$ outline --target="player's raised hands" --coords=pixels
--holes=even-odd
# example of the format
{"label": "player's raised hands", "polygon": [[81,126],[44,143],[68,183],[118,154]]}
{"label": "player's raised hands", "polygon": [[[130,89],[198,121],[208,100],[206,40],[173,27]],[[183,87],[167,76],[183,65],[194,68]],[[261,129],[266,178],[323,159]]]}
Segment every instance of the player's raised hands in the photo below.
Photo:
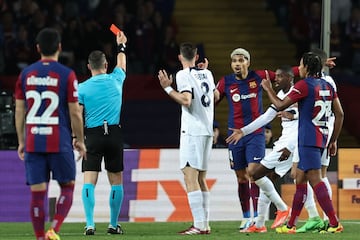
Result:
{"label": "player's raised hands", "polygon": [[171,86],[171,85],[173,81],[172,76],[168,76],[167,72],[165,70],[161,70],[158,72],[158,76],[160,83],[160,85],[164,88]]}
{"label": "player's raised hands", "polygon": [[226,143],[231,144],[237,144],[238,142],[244,135],[243,131],[240,129],[230,128],[228,129],[233,131],[233,133],[225,139]]}
{"label": "player's raised hands", "polygon": [[335,67],[336,65],[334,60],[336,60],[336,57],[329,57],[331,58],[327,58],[325,65],[330,68],[330,69]]}
{"label": "player's raised hands", "polygon": [[262,83],[261,84],[264,90],[267,91],[272,88],[271,82],[268,71],[266,69],[265,72],[266,78],[262,80]]}
{"label": "player's raised hands", "polygon": [[127,38],[123,31],[119,31],[116,36],[116,40],[118,45],[122,44],[126,44],[127,40]]}

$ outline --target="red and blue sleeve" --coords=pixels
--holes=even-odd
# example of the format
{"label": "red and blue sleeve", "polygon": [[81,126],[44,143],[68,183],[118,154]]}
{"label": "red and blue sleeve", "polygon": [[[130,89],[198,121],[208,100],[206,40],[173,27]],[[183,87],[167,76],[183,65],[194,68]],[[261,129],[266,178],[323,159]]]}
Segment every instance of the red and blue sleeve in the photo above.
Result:
{"label": "red and blue sleeve", "polygon": [[262,79],[265,79],[266,77],[266,72],[268,72],[270,80],[273,81],[275,80],[275,72],[270,70],[257,70],[255,71],[258,76]]}
{"label": "red and blue sleeve", "polygon": [[68,78],[68,83],[67,87],[68,91],[68,102],[77,102],[78,100],[78,81],[76,76],[74,72],[75,71],[71,71]]}
{"label": "red and blue sleeve", "polygon": [[296,83],[295,83],[294,87],[290,93],[286,96],[288,97],[294,101],[294,102],[298,102],[300,100],[304,98],[308,95],[308,90],[309,92],[308,86],[304,80],[301,80]]}

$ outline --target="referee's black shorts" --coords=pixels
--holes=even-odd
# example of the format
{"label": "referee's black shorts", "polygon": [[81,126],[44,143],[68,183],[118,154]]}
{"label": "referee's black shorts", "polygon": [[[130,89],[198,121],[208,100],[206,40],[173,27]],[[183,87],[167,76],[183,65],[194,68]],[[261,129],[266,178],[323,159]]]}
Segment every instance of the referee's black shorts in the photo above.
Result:
{"label": "referee's black shorts", "polygon": [[85,128],[85,142],[87,149],[87,159],[82,161],[82,172],[87,171],[101,171],[101,165],[102,159],[104,157],[105,169],[110,172],[116,172],[123,171],[124,168],[123,163],[123,139],[121,127],[118,125],[109,125],[108,128],[108,134],[104,134],[104,130],[103,126],[92,128]]}

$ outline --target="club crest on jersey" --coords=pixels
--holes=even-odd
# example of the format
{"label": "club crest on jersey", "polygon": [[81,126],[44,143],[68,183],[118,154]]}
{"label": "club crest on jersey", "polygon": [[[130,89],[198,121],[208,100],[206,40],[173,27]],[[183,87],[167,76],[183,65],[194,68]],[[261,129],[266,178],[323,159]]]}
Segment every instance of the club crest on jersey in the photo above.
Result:
{"label": "club crest on jersey", "polygon": [[251,88],[252,89],[257,87],[257,85],[256,81],[250,81],[249,84],[249,88]]}

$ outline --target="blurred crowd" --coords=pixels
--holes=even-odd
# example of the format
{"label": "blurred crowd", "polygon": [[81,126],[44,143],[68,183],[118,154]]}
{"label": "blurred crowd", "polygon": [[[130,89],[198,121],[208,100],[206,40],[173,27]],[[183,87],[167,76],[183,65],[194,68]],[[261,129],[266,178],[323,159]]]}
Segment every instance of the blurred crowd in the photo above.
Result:
{"label": "blurred crowd", "polygon": [[43,27],[56,27],[62,35],[62,52],[59,61],[74,69],[79,76],[88,74],[86,65],[88,54],[93,50],[101,50],[107,55],[110,65],[114,64],[115,60],[116,44],[115,39],[109,29],[112,22],[125,32],[129,39],[127,47],[128,63],[128,73],[145,74],[154,74],[161,65],[171,72],[178,68],[178,45],[176,41],[177,27],[172,17],[175,0],[0,0],[0,75],[16,75],[27,65],[39,59],[35,46],[35,36]]}
{"label": "blurred crowd", "polygon": [[[177,59],[178,51],[178,44],[176,40],[178,29],[172,15],[176,0],[0,0],[0,75],[17,75],[21,69],[39,58],[35,46],[35,37],[39,30],[45,27],[55,27],[62,33],[62,52],[59,60],[73,69],[80,76],[88,74],[86,65],[88,54],[95,49],[104,51],[111,65],[115,60],[115,40],[108,27],[113,23],[123,30],[129,37],[128,46],[128,74],[156,74],[160,66],[171,73],[175,73],[180,67]],[[296,46],[295,58],[300,59],[302,53],[319,47],[321,36],[322,0],[265,0],[267,8],[273,10],[279,25],[284,28],[289,38]],[[351,73],[360,73],[360,0],[331,0],[331,17],[330,56],[336,56],[337,70],[346,70]]]}
{"label": "blurred crowd", "polygon": [[[321,40],[322,4],[322,0],[266,0],[266,7],[274,12],[278,23],[287,33],[290,41],[296,45],[296,58],[300,59],[302,53],[312,49],[321,47],[319,44]],[[330,56],[337,56],[337,66],[334,70],[346,71],[353,73],[360,73],[360,0],[331,0],[331,23],[330,46]]]}

